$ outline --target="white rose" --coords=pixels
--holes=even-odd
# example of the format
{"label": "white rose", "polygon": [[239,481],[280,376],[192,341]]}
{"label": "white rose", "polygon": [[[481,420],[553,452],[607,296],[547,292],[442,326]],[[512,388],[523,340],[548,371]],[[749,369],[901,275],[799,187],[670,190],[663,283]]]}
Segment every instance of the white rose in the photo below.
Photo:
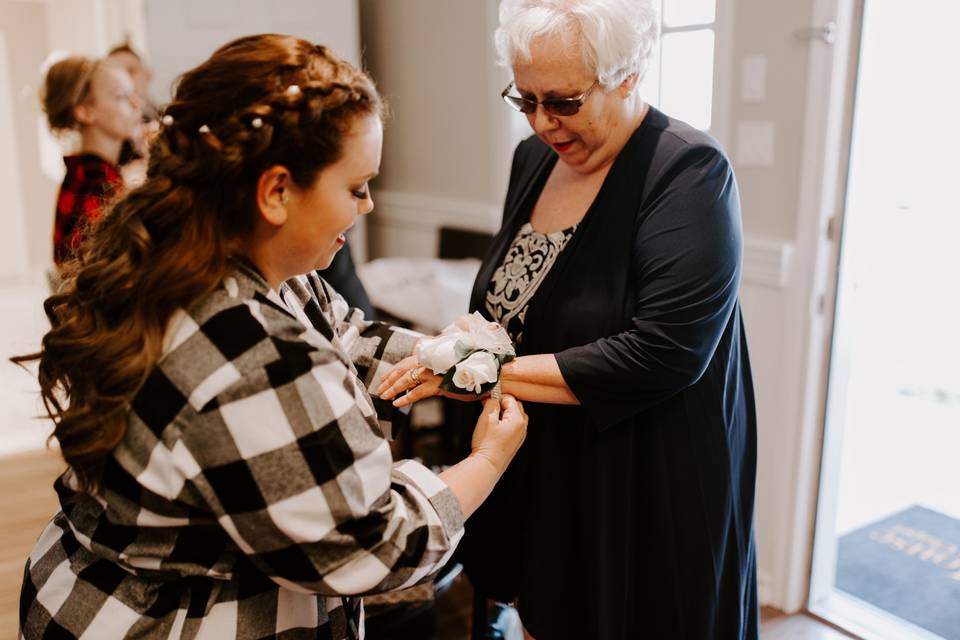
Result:
{"label": "white rose", "polygon": [[473,339],[476,346],[475,348],[490,352],[497,355],[515,355],[515,351],[511,339],[502,326],[496,323],[487,323],[483,328],[470,334]]}
{"label": "white rose", "polygon": [[482,384],[496,382],[498,374],[498,362],[493,354],[485,352],[475,352],[457,365],[451,381],[459,388],[478,394],[482,391]]}
{"label": "white rose", "polygon": [[479,350],[488,351],[497,355],[515,355],[513,344],[504,328],[497,323],[489,321],[478,312],[473,312],[472,314],[460,316],[453,325],[444,330],[444,333],[460,330],[464,332],[461,339],[468,350]]}
{"label": "white rose", "polygon": [[457,353],[456,346],[461,337],[459,334],[449,334],[421,340],[417,347],[417,357],[421,365],[430,369],[435,373],[440,374],[444,373],[457,363],[461,356]]}

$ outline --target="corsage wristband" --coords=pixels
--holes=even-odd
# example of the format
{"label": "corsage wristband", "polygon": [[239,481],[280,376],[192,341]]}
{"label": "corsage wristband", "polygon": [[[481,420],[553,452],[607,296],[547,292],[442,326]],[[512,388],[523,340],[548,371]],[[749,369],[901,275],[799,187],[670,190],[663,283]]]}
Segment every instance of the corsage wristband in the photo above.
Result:
{"label": "corsage wristband", "polygon": [[494,392],[499,396],[499,385],[502,366],[515,358],[516,354],[513,344],[503,327],[487,320],[478,311],[470,315],[461,317],[453,324],[444,329],[438,336],[421,340],[416,350],[419,363],[436,374],[443,376],[439,388],[455,393],[480,395],[489,391]]}

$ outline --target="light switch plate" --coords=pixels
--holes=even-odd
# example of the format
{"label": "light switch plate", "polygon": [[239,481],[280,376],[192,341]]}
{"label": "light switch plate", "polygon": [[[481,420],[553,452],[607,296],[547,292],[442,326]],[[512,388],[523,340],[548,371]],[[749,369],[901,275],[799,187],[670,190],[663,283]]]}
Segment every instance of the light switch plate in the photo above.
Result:
{"label": "light switch plate", "polygon": [[735,156],[737,165],[743,167],[765,167],[772,166],[774,162],[775,130],[774,122],[769,121],[748,121],[737,124],[736,143],[736,152]]}
{"label": "light switch plate", "polygon": [[755,103],[766,101],[767,56],[761,55],[750,55],[743,58],[741,64],[741,85],[740,90],[742,102]]}

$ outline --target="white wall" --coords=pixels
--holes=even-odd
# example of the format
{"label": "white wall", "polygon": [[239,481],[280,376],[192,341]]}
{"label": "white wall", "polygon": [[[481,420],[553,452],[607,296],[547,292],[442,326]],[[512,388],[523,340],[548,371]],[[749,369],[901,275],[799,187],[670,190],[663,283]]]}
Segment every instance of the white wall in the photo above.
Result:
{"label": "white wall", "polygon": [[19,196],[6,201],[2,215],[4,229],[10,229],[0,241],[0,246],[19,244],[19,250],[11,246],[7,250],[18,256],[14,274],[4,271],[5,280],[18,280],[31,271],[39,272],[49,264],[52,258],[52,232],[56,184],[42,175],[39,169],[40,158],[39,139],[43,120],[38,93],[42,80],[40,68],[50,48],[47,23],[48,9],[44,4],[31,2],[1,2],[0,7],[0,29],[3,33],[10,65],[7,71],[10,110],[3,114],[0,126],[11,127],[3,133],[5,161],[16,164],[15,168],[2,171],[7,178],[16,180]]}
{"label": "white wall", "polygon": [[[797,497],[798,432],[803,401],[806,316],[800,312],[809,293],[802,277],[810,267],[796,251],[798,218],[810,214],[799,209],[803,148],[807,68],[810,43],[796,39],[792,30],[810,25],[813,0],[774,4],[765,0],[736,0],[733,35],[731,113],[729,128],[735,141],[737,127],[744,123],[771,122],[775,128],[773,165],[767,167],[739,166],[736,142],[731,149],[741,191],[744,227],[747,238],[778,242],[786,248],[782,286],[759,286],[750,279],[750,264],[745,264],[742,298],[757,397],[758,423],[758,473],[756,512],[761,599],[767,603],[786,608],[793,606],[785,600],[792,528],[792,506]],[[741,79],[740,60],[749,55],[764,55],[768,62],[766,100],[757,103],[740,100],[738,91]]]}
{"label": "white wall", "polygon": [[6,212],[3,219],[5,231],[0,238],[0,281],[18,281],[26,275],[29,269],[26,246],[28,237],[26,232],[19,162],[17,156],[17,144],[14,110],[14,84],[11,76],[10,55],[6,33],[0,29],[0,193],[5,194]]}

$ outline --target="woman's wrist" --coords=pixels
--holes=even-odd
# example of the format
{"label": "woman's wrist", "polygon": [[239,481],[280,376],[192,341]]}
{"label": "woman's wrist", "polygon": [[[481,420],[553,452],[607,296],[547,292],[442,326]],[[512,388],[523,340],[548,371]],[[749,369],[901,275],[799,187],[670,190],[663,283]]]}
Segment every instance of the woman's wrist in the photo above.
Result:
{"label": "woman's wrist", "polygon": [[465,519],[469,518],[472,514],[488,496],[503,473],[490,459],[476,453],[471,453],[468,457],[439,474],[440,479],[447,485],[460,504]]}
{"label": "woman's wrist", "polygon": [[473,451],[468,455],[468,459],[473,459],[479,464],[486,467],[499,478],[509,465],[511,459],[501,460],[502,456],[499,456],[485,449],[480,448]]}
{"label": "woman's wrist", "polygon": [[508,362],[502,365],[500,372],[500,381],[504,384],[517,379],[517,370],[518,364],[525,356],[519,356]]}

